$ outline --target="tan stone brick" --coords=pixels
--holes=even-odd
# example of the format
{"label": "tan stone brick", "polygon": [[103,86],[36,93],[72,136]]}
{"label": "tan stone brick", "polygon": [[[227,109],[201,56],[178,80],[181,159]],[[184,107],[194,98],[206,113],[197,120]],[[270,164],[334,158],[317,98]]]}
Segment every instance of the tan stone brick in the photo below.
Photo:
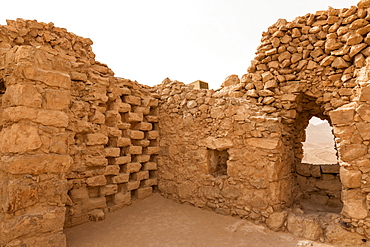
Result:
{"label": "tan stone brick", "polygon": [[131,142],[130,138],[120,137],[119,137],[117,141],[117,146],[120,147],[125,147],[130,145],[131,143]]}
{"label": "tan stone brick", "polygon": [[136,105],[140,106],[141,104],[141,98],[136,96],[130,95],[126,95],[128,96],[124,96],[124,99],[125,103],[131,104],[132,105]]}
{"label": "tan stone brick", "polygon": [[134,163],[128,163],[126,166],[126,172],[128,173],[132,173],[140,171],[140,170],[142,166],[141,164],[137,162],[132,162]]}
{"label": "tan stone brick", "polygon": [[94,198],[90,198],[89,202],[91,206],[91,209],[100,208],[105,208],[106,206],[106,198],[104,197],[98,197]]}
{"label": "tan stone brick", "polygon": [[69,91],[50,90],[46,90],[45,93],[46,108],[48,109],[55,110],[62,110],[67,109],[69,105],[71,100],[71,96]]}
{"label": "tan stone brick", "polygon": [[144,164],[143,165],[143,169],[146,170],[157,170],[157,163],[153,162],[148,162]]}
{"label": "tan stone brick", "polygon": [[122,156],[118,157],[114,159],[113,160],[113,164],[118,165],[126,164],[127,163],[131,162],[131,156]]}
{"label": "tan stone brick", "polygon": [[95,133],[93,134],[87,134],[87,145],[100,145],[107,144],[108,142],[108,137],[106,135],[99,133]]}
{"label": "tan stone brick", "polygon": [[139,188],[137,191],[137,195],[138,199],[143,199],[148,197],[151,196],[153,191],[152,192],[152,187],[147,187],[149,188]]}
{"label": "tan stone brick", "polygon": [[120,167],[117,165],[109,165],[105,167],[105,170],[104,175],[118,175],[120,170]]}
{"label": "tan stone brick", "polygon": [[137,155],[136,158],[136,162],[142,163],[147,162],[150,160],[150,155],[146,155],[142,154],[143,155]]}
{"label": "tan stone brick", "polygon": [[148,179],[149,177],[149,172],[147,171],[138,171],[140,172],[132,173],[131,175],[132,179],[136,181],[145,180],[143,179]]}
{"label": "tan stone brick", "polygon": [[36,155],[12,156],[2,156],[0,164],[0,170],[6,172],[13,174],[36,174],[34,175],[51,173],[62,174],[69,170],[72,163],[72,159],[69,155],[47,154],[34,154]]}
{"label": "tan stone brick", "polygon": [[127,153],[130,154],[142,154],[142,147],[140,146],[132,146],[132,145],[128,147]]}
{"label": "tan stone brick", "polygon": [[139,131],[140,130],[144,131],[148,131],[152,130],[153,126],[152,123],[142,122],[138,124]]}
{"label": "tan stone brick", "polygon": [[105,153],[105,156],[108,157],[119,157],[121,152],[120,148],[109,147],[104,149]]}
{"label": "tan stone brick", "polygon": [[150,140],[142,139],[144,140],[141,140],[137,141],[137,145],[144,147],[148,147],[150,144]]}
{"label": "tan stone brick", "polygon": [[0,136],[0,149],[2,153],[22,153],[31,151],[40,148],[42,144],[40,136],[38,132],[38,129],[34,126],[23,123],[17,123],[7,128],[2,129]]}
{"label": "tan stone brick", "polygon": [[158,179],[156,178],[151,178],[143,181],[144,186],[148,187],[158,185]]}
{"label": "tan stone brick", "polygon": [[129,174],[118,174],[118,175],[113,177],[112,179],[113,183],[117,183],[117,184],[121,183],[125,183],[129,181]]}
{"label": "tan stone brick", "polygon": [[82,81],[86,82],[87,80],[87,76],[86,74],[73,71],[71,72],[70,73],[71,80],[78,81]]}
{"label": "tan stone brick", "polygon": [[131,203],[131,194],[130,192],[126,192],[126,193],[121,192],[116,194],[115,194],[113,198],[113,202],[117,205],[130,205]]}
{"label": "tan stone brick", "polygon": [[159,132],[157,131],[149,131],[147,134],[147,138],[150,140],[157,139],[159,136]]}
{"label": "tan stone brick", "polygon": [[147,154],[151,155],[152,154],[159,154],[160,150],[160,147],[147,147]]}
{"label": "tan stone brick", "polygon": [[143,114],[141,113],[128,112],[127,115],[127,121],[130,122],[139,122],[143,121]]}
{"label": "tan stone brick", "polygon": [[23,105],[21,106],[36,107],[41,107],[42,101],[42,97],[35,86],[33,85],[22,85],[18,84],[16,85],[12,85],[8,86],[2,100],[3,100],[3,105],[6,106],[18,106]]}
{"label": "tan stone brick", "polygon": [[138,139],[143,139],[144,137],[144,132],[136,130],[130,130],[130,138],[133,139],[140,140]]}
{"label": "tan stone brick", "polygon": [[147,122],[155,123],[158,122],[158,116],[146,115],[146,118]]}
{"label": "tan stone brick", "polygon": [[87,178],[86,183],[89,186],[93,186],[91,187],[98,186],[102,186],[106,185],[107,182],[105,176],[103,175],[98,175],[98,176]]}
{"label": "tan stone brick", "polygon": [[114,184],[109,184],[111,185],[107,185],[100,188],[100,195],[103,196],[116,194],[118,191],[118,186]]}
{"label": "tan stone brick", "polygon": [[138,189],[140,185],[140,181],[131,181],[133,182],[128,182],[127,185],[127,190],[129,191]]}
{"label": "tan stone brick", "polygon": [[119,104],[119,109],[118,111],[122,113],[125,113],[130,111],[131,109],[131,105],[127,103],[123,103],[123,102]]}
{"label": "tan stone brick", "polygon": [[99,156],[88,156],[90,157],[86,157],[85,162],[86,166],[106,166],[108,165],[108,161],[105,157]]}

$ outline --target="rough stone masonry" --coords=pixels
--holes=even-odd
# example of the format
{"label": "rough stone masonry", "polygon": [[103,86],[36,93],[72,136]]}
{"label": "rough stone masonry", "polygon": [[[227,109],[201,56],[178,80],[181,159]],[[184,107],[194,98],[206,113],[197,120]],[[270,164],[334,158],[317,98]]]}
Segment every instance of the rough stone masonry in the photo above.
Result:
{"label": "rough stone masonry", "polygon": [[[114,73],[104,64],[95,61],[91,46],[93,41],[75,35],[53,25],[18,19],[0,27],[0,124],[0,246],[67,246],[63,228],[83,223],[89,220],[101,220],[109,212],[151,195],[155,190],[168,198],[224,214],[237,216],[265,225],[276,231],[287,231],[304,238],[351,245],[360,245],[370,239],[370,79],[370,0],[345,9],[330,9],[299,17],[291,22],[279,20],[265,32],[248,72],[240,79],[234,75],[227,78],[220,90],[195,89],[192,85],[166,79],[159,86],[147,87],[127,79],[114,77]],[[314,116],[327,120],[333,126],[339,164],[315,166],[302,163],[302,145],[309,119]],[[336,211],[307,211],[304,202]]]}

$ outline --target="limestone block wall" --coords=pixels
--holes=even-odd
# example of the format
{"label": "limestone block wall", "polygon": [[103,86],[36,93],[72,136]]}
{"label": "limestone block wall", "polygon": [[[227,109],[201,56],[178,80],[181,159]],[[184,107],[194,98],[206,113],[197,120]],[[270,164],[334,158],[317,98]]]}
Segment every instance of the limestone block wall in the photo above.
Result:
{"label": "limestone block wall", "polygon": [[[65,237],[63,233],[63,229],[65,214],[65,203],[67,199],[67,180],[65,174],[71,166],[72,160],[67,151],[66,139],[72,134],[68,128],[69,118],[67,112],[70,98],[69,93],[71,81],[64,63],[56,65],[42,59],[49,55],[39,48],[19,46],[20,47],[1,48],[0,61],[2,84],[2,95],[0,143],[0,151],[1,155],[0,170],[0,246],[65,246]],[[59,102],[54,98],[62,95],[63,97]],[[67,62],[60,58],[61,62]]]}
{"label": "limestone block wall", "polygon": [[82,38],[54,25],[19,19],[0,27],[0,81],[1,111],[0,151],[1,155],[0,172],[0,246],[66,246],[63,228],[92,220],[99,220],[104,218],[105,213],[122,207],[129,204],[136,199],[141,199],[151,195],[157,184],[156,173],[158,152],[158,118],[157,113],[158,97],[136,82],[121,78],[114,77],[114,73],[105,65],[94,60],[95,56],[91,48],[92,40]]}
{"label": "limestone block wall", "polygon": [[245,99],[225,96],[225,92],[201,89],[196,90],[179,82],[166,80],[158,88],[158,92],[161,96],[160,100],[159,115],[160,145],[161,151],[158,162],[158,184],[160,192],[165,196],[181,202],[188,202],[199,207],[212,209],[219,213],[237,215],[255,220],[259,222],[263,221],[273,212],[285,208],[284,202],[290,206],[293,202],[296,185],[290,175],[292,167],[281,162],[280,154],[288,153],[281,141],[282,133],[282,125],[280,119],[266,116],[255,106]]}
{"label": "limestone block wall", "polygon": [[296,166],[297,180],[300,189],[301,195],[298,199],[299,203],[309,208],[307,210],[312,210],[341,213],[340,212],[342,208],[341,195],[342,185],[340,179],[339,171],[340,167],[339,164],[323,164],[319,165],[315,164],[309,164],[301,163]]}
{"label": "limestone block wall", "polygon": [[[341,215],[345,228],[361,235],[369,237],[369,161],[369,109],[369,61],[370,1],[363,0],[356,6],[340,10],[331,8],[297,18],[291,22],[280,20],[264,33],[251,66],[241,80],[227,81],[220,92],[204,91],[192,91],[180,84],[176,85],[166,82],[159,87],[160,100],[160,130],[162,153],[159,164],[159,187],[163,194],[181,201],[186,201],[202,207],[208,207],[226,213],[243,215],[261,221],[272,222],[277,218],[281,219],[281,225],[275,228],[283,227],[299,236],[307,236],[305,227],[296,230],[290,213],[285,222],[283,209],[291,206],[299,192],[296,170],[303,156],[302,143],[305,139],[305,130],[311,117],[315,116],[327,120],[332,125],[339,157],[340,177],[342,186],[341,197],[343,204]],[[213,144],[202,144],[203,140],[207,143],[212,143],[219,138],[226,138],[225,143],[233,142],[228,147],[227,175],[222,178],[213,178],[211,174],[207,174],[207,160],[213,160],[218,156],[220,160],[225,159],[224,147],[215,148],[220,151],[208,156],[207,151]],[[239,102],[248,116],[259,116],[258,120],[248,117],[245,124],[240,124],[228,105],[235,106],[230,102]],[[233,171],[234,157],[238,157],[235,147],[239,147],[238,152],[247,154],[238,165],[241,176],[236,179]],[[263,199],[242,199],[248,184],[252,184],[260,180],[261,184],[252,185],[248,195],[260,195]],[[318,224],[318,234],[309,238],[317,239],[325,235],[329,239],[329,233],[319,227],[326,227]],[[268,181],[269,193],[279,196],[267,196],[263,181]],[[234,196],[221,192],[232,185]],[[272,178],[266,179],[267,174],[272,174],[282,182],[275,182]],[[250,170],[258,161],[262,161],[256,170]],[[206,185],[210,186],[210,192],[202,192]],[[278,128],[278,134],[271,132],[270,128]],[[266,123],[274,118],[275,124]],[[253,205],[256,201],[262,205]],[[271,149],[265,148],[271,144]]]}

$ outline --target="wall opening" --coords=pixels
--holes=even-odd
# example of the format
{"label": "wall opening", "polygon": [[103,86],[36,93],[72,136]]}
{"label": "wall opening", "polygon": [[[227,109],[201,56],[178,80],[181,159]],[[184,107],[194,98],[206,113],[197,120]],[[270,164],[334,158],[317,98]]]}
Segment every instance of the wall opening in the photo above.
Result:
{"label": "wall opening", "polygon": [[223,150],[209,149],[206,151],[208,152],[207,157],[209,172],[212,175],[216,177],[216,176],[220,176],[227,175],[227,163],[229,156],[228,151],[227,149]]}
{"label": "wall opening", "polygon": [[305,130],[305,141],[302,143],[303,147],[303,157],[302,161],[296,164],[296,174],[299,191],[298,203],[305,212],[325,212],[340,213],[342,207],[341,196],[341,190],[342,188],[339,175],[339,167],[337,153],[335,146],[334,136],[330,125],[327,120],[322,120],[313,116],[310,120],[308,125]]}

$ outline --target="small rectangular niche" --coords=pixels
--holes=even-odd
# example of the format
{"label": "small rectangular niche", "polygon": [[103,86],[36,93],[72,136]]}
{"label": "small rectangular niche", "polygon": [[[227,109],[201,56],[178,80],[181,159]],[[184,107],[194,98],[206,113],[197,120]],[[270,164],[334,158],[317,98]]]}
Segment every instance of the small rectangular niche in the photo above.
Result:
{"label": "small rectangular niche", "polygon": [[210,174],[216,177],[217,176],[227,175],[227,163],[229,156],[228,151],[227,149],[223,150],[208,149],[208,154],[207,159],[209,171]]}

